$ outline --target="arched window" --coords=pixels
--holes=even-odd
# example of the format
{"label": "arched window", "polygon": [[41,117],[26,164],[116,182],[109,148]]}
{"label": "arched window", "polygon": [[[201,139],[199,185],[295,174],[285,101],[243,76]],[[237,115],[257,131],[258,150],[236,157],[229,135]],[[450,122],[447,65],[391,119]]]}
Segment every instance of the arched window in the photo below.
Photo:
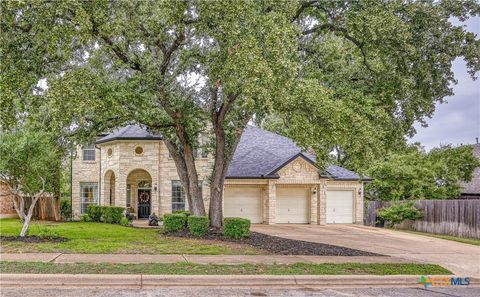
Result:
{"label": "arched window", "polygon": [[149,189],[151,188],[151,184],[147,181],[140,181],[138,184],[138,188],[141,189]]}

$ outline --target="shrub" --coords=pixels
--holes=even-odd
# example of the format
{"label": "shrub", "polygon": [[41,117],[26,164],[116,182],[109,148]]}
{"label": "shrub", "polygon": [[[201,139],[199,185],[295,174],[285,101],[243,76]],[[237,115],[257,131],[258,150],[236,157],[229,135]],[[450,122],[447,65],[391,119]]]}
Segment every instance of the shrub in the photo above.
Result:
{"label": "shrub", "polygon": [[84,214],[80,216],[80,221],[85,222],[91,222],[92,220],[92,219],[89,214]]}
{"label": "shrub", "polygon": [[178,211],[174,211],[173,214],[183,214],[187,217],[191,215],[191,212],[187,210],[176,210]]}
{"label": "shrub", "polygon": [[38,237],[42,238],[43,239],[53,239],[58,238],[60,237],[58,233],[54,230],[50,228],[45,227],[41,227],[38,233]]}
{"label": "shrub", "polygon": [[102,217],[104,222],[107,223],[118,224],[122,218],[124,212],[124,208],[120,207],[108,206],[104,206],[100,207],[102,211]]}
{"label": "shrub", "polygon": [[70,199],[61,199],[60,202],[60,212],[62,220],[70,219],[72,216],[72,210],[71,203]]}
{"label": "shrub", "polygon": [[120,225],[125,226],[125,227],[130,226],[130,222],[128,218],[124,217],[123,216],[120,220]]}
{"label": "shrub", "polygon": [[241,218],[229,217],[231,218],[225,218],[224,221],[224,227],[223,231],[224,235],[233,238],[237,238],[249,237],[250,233],[250,220]]}
{"label": "shrub", "polygon": [[423,214],[421,210],[417,209],[414,205],[415,201],[400,202],[402,203],[397,202],[393,203],[390,207],[380,209],[377,212],[378,217],[388,222],[392,227],[396,224],[401,223],[406,220],[414,220],[422,218]]}
{"label": "shrub", "polygon": [[187,219],[186,214],[177,213],[175,214],[166,214],[164,217],[164,228],[166,232],[173,232],[182,230],[186,227]]}
{"label": "shrub", "polygon": [[89,205],[87,209],[87,213],[91,219],[91,220],[96,222],[100,222],[102,218],[102,207],[97,205]]}
{"label": "shrub", "polygon": [[208,233],[209,226],[209,222],[208,217],[204,216],[192,216],[192,215],[188,217],[188,227],[190,231],[191,234],[195,236],[203,236]]}

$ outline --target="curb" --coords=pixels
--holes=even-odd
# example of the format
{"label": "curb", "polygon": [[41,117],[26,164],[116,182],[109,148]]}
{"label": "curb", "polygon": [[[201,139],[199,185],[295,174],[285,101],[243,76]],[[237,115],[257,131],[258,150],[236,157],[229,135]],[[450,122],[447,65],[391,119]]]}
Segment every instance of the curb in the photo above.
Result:
{"label": "curb", "polygon": [[[412,275],[390,275],[386,276],[372,275],[324,275],[320,276],[316,275],[144,275],[136,274],[132,275],[88,274],[0,274],[0,287],[101,287],[134,288],[182,287],[261,287],[290,288],[294,287],[303,288],[374,287],[421,287],[418,283],[420,276]],[[470,278],[470,287],[480,287],[480,280],[476,278]]]}

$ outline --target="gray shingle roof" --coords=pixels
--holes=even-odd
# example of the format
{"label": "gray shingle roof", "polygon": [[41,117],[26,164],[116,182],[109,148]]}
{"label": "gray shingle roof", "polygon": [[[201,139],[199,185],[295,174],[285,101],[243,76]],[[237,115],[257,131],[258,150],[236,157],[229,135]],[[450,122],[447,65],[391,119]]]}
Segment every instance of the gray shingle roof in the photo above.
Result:
{"label": "gray shingle roof", "polygon": [[150,133],[145,129],[137,125],[129,125],[122,128],[118,129],[107,135],[97,140],[95,144],[98,144],[110,141],[119,140],[159,140],[163,138],[159,135],[155,135]]}
{"label": "gray shingle roof", "polygon": [[[257,178],[278,177],[276,172],[286,164],[297,157],[302,157],[311,163],[315,163],[315,157],[310,154],[304,152],[289,138],[249,125],[246,128],[242,136],[227,174],[227,178]],[[328,175],[335,179],[344,180],[357,180],[361,177],[354,172],[335,165],[330,165],[327,169]]]}
{"label": "gray shingle roof", "polygon": [[[308,153],[302,151],[291,139],[259,128],[254,126],[248,125],[243,133],[228,170],[227,178],[278,178],[277,171],[294,159],[301,157],[313,164],[315,163],[315,157]],[[130,125],[114,131],[110,134],[101,138],[96,141],[97,144],[116,140],[159,140],[163,138],[159,135],[153,135],[143,128],[136,125]],[[338,180],[359,180],[361,177],[354,172],[335,165],[330,165],[327,169],[327,175]]]}

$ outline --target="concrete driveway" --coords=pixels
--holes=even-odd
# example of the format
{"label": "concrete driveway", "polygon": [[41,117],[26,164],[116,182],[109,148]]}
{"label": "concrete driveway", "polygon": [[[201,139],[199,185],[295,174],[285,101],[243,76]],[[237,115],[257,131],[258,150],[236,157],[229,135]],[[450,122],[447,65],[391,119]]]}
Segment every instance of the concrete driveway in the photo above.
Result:
{"label": "concrete driveway", "polygon": [[324,226],[314,225],[297,225],[277,224],[275,225],[254,225],[251,230],[271,235],[294,239],[342,246],[410,260],[413,262],[420,262],[438,264],[461,276],[480,277],[480,247],[472,245],[441,239],[391,230],[357,225],[328,225]]}

